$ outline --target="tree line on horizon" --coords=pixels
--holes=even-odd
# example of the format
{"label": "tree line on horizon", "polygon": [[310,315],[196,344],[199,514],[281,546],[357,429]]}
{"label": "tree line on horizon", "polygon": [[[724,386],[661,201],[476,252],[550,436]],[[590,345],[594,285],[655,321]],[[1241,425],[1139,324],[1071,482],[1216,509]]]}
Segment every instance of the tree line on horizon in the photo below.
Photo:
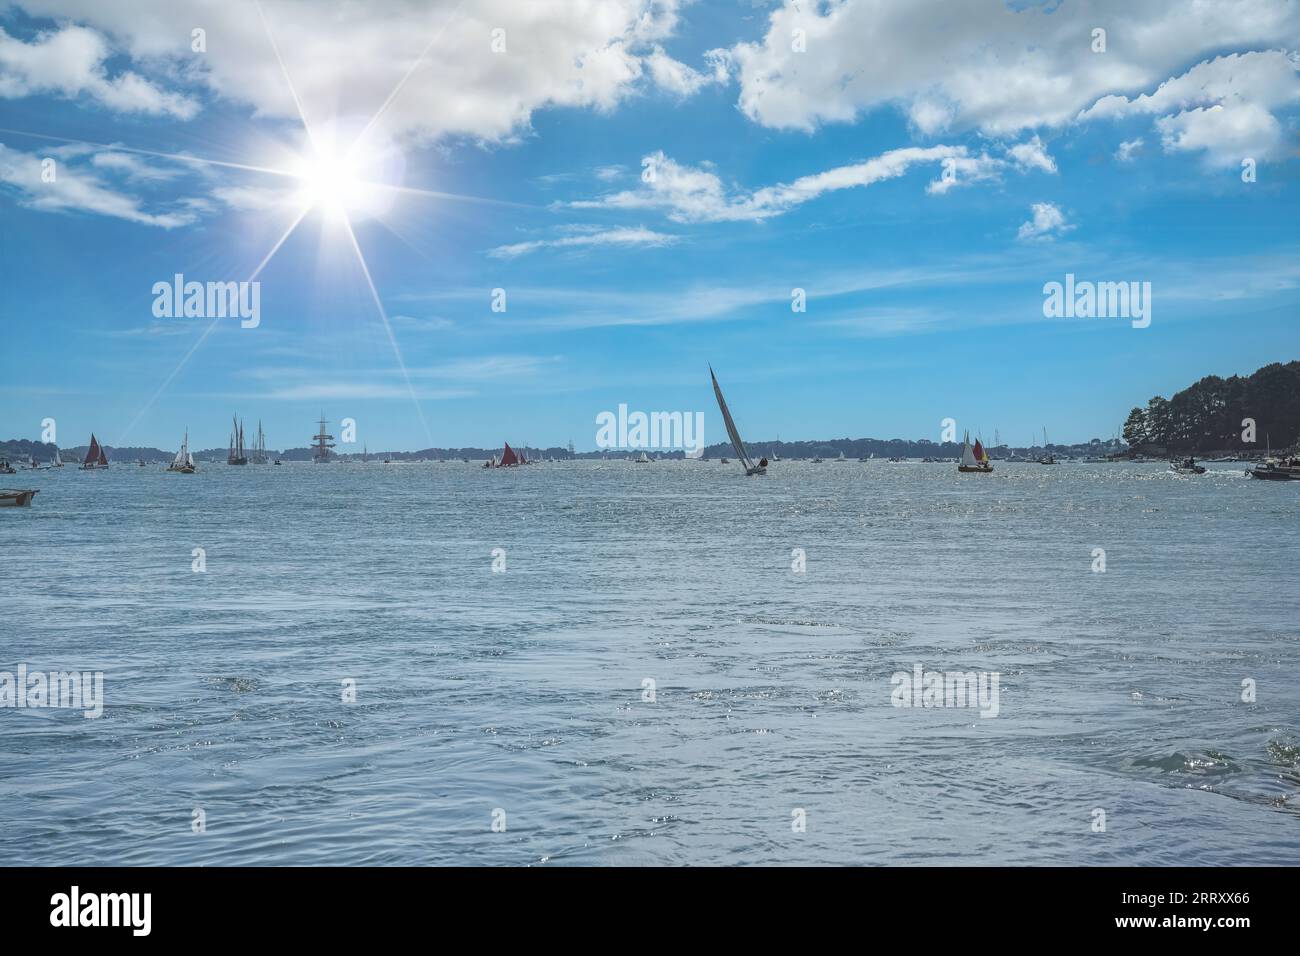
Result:
{"label": "tree line on horizon", "polygon": [[[1160,446],[1171,452],[1188,453],[1241,450],[1256,451],[1266,446],[1285,448],[1300,441],[1300,361],[1268,364],[1248,376],[1207,376],[1168,399],[1158,395],[1150,399],[1145,408],[1133,407],[1123,427],[1123,437],[1131,447]],[[1251,436],[1249,421],[1254,421],[1253,443],[1245,439]]]}

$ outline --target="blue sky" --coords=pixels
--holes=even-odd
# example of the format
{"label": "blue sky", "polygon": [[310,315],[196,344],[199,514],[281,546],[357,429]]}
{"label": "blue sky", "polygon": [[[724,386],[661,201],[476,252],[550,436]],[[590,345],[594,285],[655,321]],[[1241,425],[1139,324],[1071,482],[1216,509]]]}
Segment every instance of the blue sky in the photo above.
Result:
{"label": "blue sky", "polygon": [[[0,207],[3,211],[0,438],[39,436],[42,418],[57,420],[60,444],[176,445],[187,427],[194,447],[224,446],[231,414],[264,421],[273,448],[306,445],[317,417],[356,419],[359,441],[376,450],[520,442],[593,448],[598,412],[617,409],[705,411],[707,441],[723,439],[706,369],[712,362],[746,438],[938,437],[942,418],[1020,444],[1047,428],[1055,442],[1112,437],[1130,408],[1209,374],[1229,375],[1300,357],[1297,233],[1298,5],[1262,0],[1189,13],[1182,4],[864,3],[803,4],[594,0],[589,4],[391,4],[378,11],[274,1],[223,5],[33,0],[0,14]],[[154,282],[247,280],[261,263],[261,323],[153,316]],[[1044,318],[1043,285],[1069,274],[1085,280],[1151,282],[1153,320]],[[794,287],[806,291],[807,311],[791,312]],[[490,310],[495,288],[506,290],[506,312]],[[1245,158],[1255,160],[1256,182],[1242,182]],[[504,30],[505,50],[492,52],[492,30]],[[194,51],[193,27],[203,27],[206,50]],[[54,159],[55,182],[41,179],[44,159]]]}

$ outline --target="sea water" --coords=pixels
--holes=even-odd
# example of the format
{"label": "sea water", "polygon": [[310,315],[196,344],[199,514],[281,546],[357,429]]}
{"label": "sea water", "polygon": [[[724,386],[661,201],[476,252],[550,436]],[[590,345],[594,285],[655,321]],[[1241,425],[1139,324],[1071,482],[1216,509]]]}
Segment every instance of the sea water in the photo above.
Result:
{"label": "sea water", "polygon": [[[0,510],[0,670],[102,672],[102,716],[60,707],[0,707],[0,854],[11,864],[1300,864],[1300,483],[1252,482],[1236,464],[1184,479],[1159,464],[996,464],[994,475],[958,475],[954,465],[876,462],[779,462],[757,479],[716,461],[548,463],[490,472],[466,463],[229,466],[203,463],[191,477],[121,463],[104,472],[26,471],[8,481],[41,489],[31,508]],[[894,675],[996,675],[996,714],[939,697],[899,707]]]}

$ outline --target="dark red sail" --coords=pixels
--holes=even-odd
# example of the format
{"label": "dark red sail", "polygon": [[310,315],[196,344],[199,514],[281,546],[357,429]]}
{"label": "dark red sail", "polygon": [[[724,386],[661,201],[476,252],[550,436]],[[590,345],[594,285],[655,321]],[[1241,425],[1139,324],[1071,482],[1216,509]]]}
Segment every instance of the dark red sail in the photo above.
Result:
{"label": "dark red sail", "polygon": [[98,462],[102,454],[100,447],[93,432],[88,452],[82,464],[94,464]]}
{"label": "dark red sail", "polygon": [[510,466],[519,464],[519,458],[507,443],[505,443],[503,452],[500,463],[501,466]]}

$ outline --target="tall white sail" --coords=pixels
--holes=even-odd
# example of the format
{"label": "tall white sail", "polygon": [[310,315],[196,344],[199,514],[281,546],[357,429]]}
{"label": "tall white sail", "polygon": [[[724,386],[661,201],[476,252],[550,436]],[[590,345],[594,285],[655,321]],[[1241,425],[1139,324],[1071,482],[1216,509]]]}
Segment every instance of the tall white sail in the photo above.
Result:
{"label": "tall white sail", "polygon": [[177,470],[194,467],[194,460],[188,449],[188,431],[186,431],[182,446],[174,458],[168,470]]}
{"label": "tall white sail", "polygon": [[754,466],[746,451],[727,406],[713,370],[710,365],[710,372],[715,395],[729,436],[733,444],[737,457],[742,463],[747,471],[752,470]]}
{"label": "tall white sail", "polygon": [[962,466],[977,466],[979,463],[974,455],[972,447],[969,441],[969,433],[965,432],[963,443],[962,462]]}

